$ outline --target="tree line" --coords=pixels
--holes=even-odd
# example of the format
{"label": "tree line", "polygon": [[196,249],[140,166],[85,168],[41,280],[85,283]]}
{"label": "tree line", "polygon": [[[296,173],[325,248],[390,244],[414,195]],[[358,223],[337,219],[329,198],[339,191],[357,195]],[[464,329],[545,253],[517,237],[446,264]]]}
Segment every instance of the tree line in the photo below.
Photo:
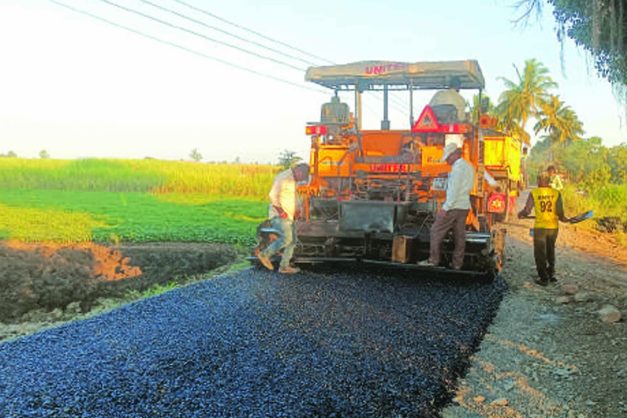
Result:
{"label": "tree line", "polygon": [[475,109],[481,105],[483,111],[496,115],[499,121],[499,128],[521,139],[526,146],[530,148],[531,130],[539,139],[531,150],[527,165],[527,171],[533,177],[535,173],[549,165],[555,165],[572,182],[590,188],[611,183],[620,184],[627,184],[627,143],[608,148],[603,145],[603,140],[597,136],[584,138],[584,127],[575,110],[561,100],[557,90],[559,85],[550,77],[548,69],[540,62],[534,59],[525,60],[522,70],[515,66],[516,78],[512,80],[504,77],[498,78],[505,84],[505,89],[499,97],[498,103],[494,104],[486,97],[480,105],[476,96],[473,101],[472,114],[476,118],[479,113]]}

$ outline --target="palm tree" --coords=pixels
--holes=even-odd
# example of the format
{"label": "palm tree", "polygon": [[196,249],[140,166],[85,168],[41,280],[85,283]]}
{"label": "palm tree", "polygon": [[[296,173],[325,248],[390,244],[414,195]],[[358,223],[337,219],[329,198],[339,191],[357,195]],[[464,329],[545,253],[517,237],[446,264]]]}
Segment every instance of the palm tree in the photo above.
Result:
{"label": "palm tree", "polygon": [[581,140],[584,132],[582,123],[573,109],[560,100],[558,95],[551,95],[547,101],[540,104],[540,112],[538,116],[538,120],[534,127],[534,131],[536,135],[542,132],[546,133],[551,145],[548,158],[553,159],[556,146],[562,145],[569,141]]}
{"label": "palm tree", "polygon": [[524,131],[529,118],[537,116],[540,110],[540,105],[548,99],[549,91],[558,86],[548,74],[548,69],[541,63],[535,59],[530,59],[525,61],[524,71],[522,75],[516,67],[518,80],[515,82],[503,77],[499,78],[504,82],[506,89],[501,95],[496,109],[499,116],[505,126],[510,126],[519,125],[519,131]]}
{"label": "palm tree", "polygon": [[534,131],[536,135],[541,132],[546,132],[553,143],[562,144],[570,140],[577,140],[581,139],[584,132],[582,123],[572,108],[559,99],[558,95],[551,95],[547,101],[540,104],[541,111],[538,116],[538,120],[534,127]]}
{"label": "palm tree", "polygon": [[471,103],[468,103],[470,110],[471,120],[473,124],[479,124],[479,114],[490,114],[494,113],[495,108],[494,104],[488,95],[484,93],[481,97],[481,104],[480,102],[478,94],[473,95]]}

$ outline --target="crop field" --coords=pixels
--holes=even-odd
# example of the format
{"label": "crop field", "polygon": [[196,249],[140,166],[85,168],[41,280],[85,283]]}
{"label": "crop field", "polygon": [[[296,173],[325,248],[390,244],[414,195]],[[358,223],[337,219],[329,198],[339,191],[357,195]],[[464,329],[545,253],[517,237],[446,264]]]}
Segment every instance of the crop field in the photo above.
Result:
{"label": "crop field", "polygon": [[268,189],[278,168],[267,165],[230,164],[209,164],[178,161],[97,159],[62,160],[7,158],[1,158],[0,163],[0,189],[47,189],[93,191],[127,192],[182,193],[201,193],[208,196],[233,196],[265,199]]}
{"label": "crop field", "polygon": [[[148,160],[65,160],[0,158],[0,287],[6,290],[0,297],[0,321],[19,321],[38,311],[43,319],[54,309],[66,310],[68,304],[79,303],[84,313],[97,306],[99,298],[124,298],[125,291],[132,298],[173,283],[177,285],[196,275],[233,263],[255,243],[255,227],[267,217],[267,194],[277,168],[269,166],[231,164],[210,164]],[[11,333],[0,333],[0,340]]]}
{"label": "crop field", "polygon": [[148,160],[33,160],[13,158],[0,159],[0,238],[31,242],[59,242],[64,243],[93,241],[107,243],[165,241],[200,242],[215,242],[250,245],[253,241],[255,226],[265,218],[267,206],[266,195],[277,169],[270,166],[230,164],[210,164]]}

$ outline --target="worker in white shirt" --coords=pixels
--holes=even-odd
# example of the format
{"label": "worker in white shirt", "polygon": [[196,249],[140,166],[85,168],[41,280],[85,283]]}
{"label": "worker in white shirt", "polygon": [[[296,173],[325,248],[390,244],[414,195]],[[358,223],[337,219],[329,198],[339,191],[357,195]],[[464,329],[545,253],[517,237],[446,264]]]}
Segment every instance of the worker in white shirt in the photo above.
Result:
{"label": "worker in white shirt", "polygon": [[445,147],[441,161],[446,161],[452,168],[447,181],[446,200],[437,214],[430,233],[430,258],[418,263],[423,266],[439,266],[441,261],[442,245],[445,237],[449,230],[453,230],[454,240],[454,249],[451,267],[455,269],[462,269],[465,247],[465,234],[466,218],[471,207],[470,200],[470,193],[474,184],[475,171],[471,164],[462,158],[462,150],[454,143],[449,143]]}
{"label": "worker in white shirt", "polygon": [[296,232],[294,226],[294,221],[297,210],[297,197],[296,184],[309,178],[309,166],[303,163],[282,172],[276,176],[269,194],[270,199],[269,214],[269,218],[274,228],[279,231],[279,237],[274,241],[265,249],[258,254],[258,259],[264,266],[270,270],[275,270],[270,258],[282,250],[282,256],[279,267],[279,272],[285,274],[293,274],[299,272],[298,268],[290,266],[290,262],[292,257],[296,242]]}
{"label": "worker in white shirt", "polygon": [[484,177],[484,179],[488,184],[490,188],[495,189],[500,186],[499,185],[498,183],[494,178],[488,171],[484,169],[483,175]]}

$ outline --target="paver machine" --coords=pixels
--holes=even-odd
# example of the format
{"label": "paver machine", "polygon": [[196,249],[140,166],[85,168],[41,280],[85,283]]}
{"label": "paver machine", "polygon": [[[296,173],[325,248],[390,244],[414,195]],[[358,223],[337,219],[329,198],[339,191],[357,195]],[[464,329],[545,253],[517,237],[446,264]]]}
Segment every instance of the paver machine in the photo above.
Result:
{"label": "paver machine", "polygon": [[[454,141],[463,151],[463,157],[475,167],[476,175],[471,197],[472,208],[467,219],[466,244],[463,269],[454,274],[493,276],[502,264],[502,231],[493,231],[486,220],[487,192],[483,179],[482,127],[473,125],[470,117],[457,117],[455,107],[425,105],[414,120],[414,92],[421,90],[446,90],[452,87],[475,90],[480,94],[485,84],[479,64],[473,60],[459,61],[410,63],[371,61],[331,66],[309,67],[305,79],[333,91],[331,101],[322,105],[320,121],[305,126],[311,141],[310,160],[310,182],[298,188],[303,204],[302,217],[296,220],[298,243],[293,261],[297,264],[345,261],[392,265],[423,270],[432,268],[419,266],[417,261],[428,258],[431,226],[445,198],[446,179],[451,167],[440,161],[445,145]],[[382,93],[383,114],[380,129],[362,130],[362,93],[373,91]],[[407,94],[409,109],[409,122],[406,129],[393,130],[388,117],[390,92]],[[445,263],[437,270],[448,271],[454,240],[449,236],[444,243]],[[341,102],[338,92],[354,92],[353,113],[348,104]]]}

